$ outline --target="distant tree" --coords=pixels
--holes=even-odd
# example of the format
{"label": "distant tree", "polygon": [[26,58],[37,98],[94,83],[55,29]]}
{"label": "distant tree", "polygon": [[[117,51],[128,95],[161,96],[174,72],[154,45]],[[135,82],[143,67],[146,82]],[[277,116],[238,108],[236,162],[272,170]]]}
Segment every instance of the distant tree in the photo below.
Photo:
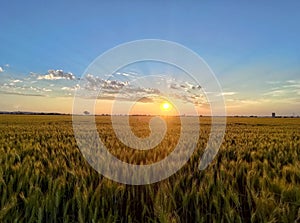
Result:
{"label": "distant tree", "polygon": [[89,115],[91,113],[88,111],[84,111],[84,113],[83,111],[84,115]]}

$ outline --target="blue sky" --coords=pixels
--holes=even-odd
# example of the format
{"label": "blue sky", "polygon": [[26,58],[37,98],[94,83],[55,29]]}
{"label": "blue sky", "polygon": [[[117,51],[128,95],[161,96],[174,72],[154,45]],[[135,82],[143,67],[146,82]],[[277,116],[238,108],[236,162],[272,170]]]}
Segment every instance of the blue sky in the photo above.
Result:
{"label": "blue sky", "polygon": [[[300,78],[300,1],[225,1],[188,1],[184,2],[158,1],[133,1],[129,2],[117,1],[104,2],[100,1],[30,1],[2,1],[0,17],[0,68],[2,79],[0,83],[2,87],[0,93],[1,97],[0,110],[38,110],[70,112],[71,106],[60,108],[58,104],[59,100],[72,101],[67,98],[61,99],[67,94],[56,95],[48,95],[23,100],[28,101],[26,105],[22,104],[22,92],[18,95],[14,94],[13,86],[24,84],[32,71],[36,76],[47,75],[48,70],[62,70],[66,72],[72,72],[76,77],[80,77],[88,65],[98,56],[116,45],[133,40],[154,38],[175,41],[189,48],[199,54],[209,65],[215,73],[227,95],[228,114],[255,114],[260,115],[269,114],[271,110],[284,115],[299,114]],[[48,84],[62,87],[64,83],[55,80],[51,83],[40,83],[41,90]],[[45,107],[36,107],[41,101],[45,102]],[[13,85],[8,85],[15,80],[21,80]]]}

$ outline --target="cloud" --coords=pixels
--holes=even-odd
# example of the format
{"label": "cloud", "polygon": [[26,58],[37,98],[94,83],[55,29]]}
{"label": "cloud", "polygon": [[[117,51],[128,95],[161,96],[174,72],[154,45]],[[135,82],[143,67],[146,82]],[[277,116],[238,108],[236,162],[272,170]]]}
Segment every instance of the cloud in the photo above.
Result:
{"label": "cloud", "polygon": [[[24,95],[51,96],[56,97],[62,95],[72,96],[74,91],[77,91],[76,95],[83,98],[111,100],[133,101],[137,100],[143,103],[149,103],[158,102],[164,97],[180,101],[184,103],[192,103],[195,105],[202,105],[208,102],[200,85],[186,81],[164,76],[154,79],[155,83],[151,81],[147,81],[143,78],[139,79],[138,74],[131,72],[118,72],[109,78],[102,78],[89,73],[80,79],[76,78],[71,72],[65,72],[62,70],[50,70],[44,74],[33,73],[23,78],[2,80],[2,85],[0,82],[0,89],[10,94]],[[227,92],[227,95],[232,95],[232,92]]]}
{"label": "cloud", "polygon": [[20,80],[17,79],[12,81],[15,83],[20,83],[24,81]]}
{"label": "cloud", "polygon": [[[152,83],[141,79],[134,79],[133,81],[109,80],[102,79],[101,77],[95,76],[91,74],[87,74],[84,78],[81,79],[81,85],[82,87],[79,96],[86,98],[95,98],[99,99],[112,100],[133,101],[137,98],[141,98],[139,102],[149,103],[153,102],[157,100],[162,97],[168,97],[178,100],[182,101],[184,103],[192,103],[195,105],[199,105],[207,103],[207,99],[203,93],[201,85],[191,83],[187,81],[180,81],[173,78],[166,79],[164,78],[157,80],[158,87],[154,88]],[[71,90],[71,89],[64,87],[63,90]],[[229,92],[230,95],[235,93]],[[118,75],[122,75],[119,72]]]}
{"label": "cloud", "polygon": [[298,105],[300,102],[299,96],[300,94],[300,80],[293,79],[295,80],[272,81],[269,81],[266,83],[272,85],[259,94],[253,95],[234,95],[234,97],[226,98],[226,102],[227,106],[231,107],[256,106],[272,107],[273,106],[280,107],[281,104],[283,107],[292,106],[292,107]]}
{"label": "cloud", "polygon": [[129,77],[135,77],[138,75],[136,73],[132,72],[116,72],[115,74],[120,76]]}
{"label": "cloud", "polygon": [[283,88],[296,89],[300,89],[300,81],[297,81],[293,82],[291,84],[291,82],[288,84],[282,86]]}
{"label": "cloud", "polygon": [[52,92],[53,90],[45,86],[41,85],[34,85],[30,83],[30,81],[23,79],[24,80],[14,79],[16,80],[11,80],[7,82],[0,85],[0,90],[2,94],[22,95],[27,96],[49,96],[44,93],[47,93]]}
{"label": "cloud", "polygon": [[41,97],[45,97],[45,95],[39,94],[22,93],[20,92],[14,92],[0,91],[1,94],[14,95],[28,96]]}
{"label": "cloud", "polygon": [[287,91],[283,90],[272,90],[272,91],[264,93],[264,95],[269,96],[276,97],[281,96],[285,94],[286,94]]}
{"label": "cloud", "polygon": [[[7,76],[0,79],[0,90],[2,93],[5,92],[8,94],[36,96],[46,96],[55,97],[63,95],[67,95],[71,92],[79,88],[78,82],[79,80],[70,72],[66,73],[61,70],[49,70],[45,75],[40,74],[31,72],[30,74],[22,78],[19,75],[18,78],[14,78]],[[57,80],[53,82],[52,80]]]}
{"label": "cloud", "polygon": [[87,90],[91,90],[93,91],[101,89],[101,90],[105,90],[112,91],[119,90],[125,86],[126,86],[130,83],[116,80],[105,80],[101,78],[97,77],[95,77],[91,74],[87,74],[85,77],[84,82],[84,88]]}
{"label": "cloud", "polygon": [[288,80],[285,82],[292,84],[297,83],[297,81],[295,80]]}
{"label": "cloud", "polygon": [[[76,79],[75,75],[72,74],[74,73],[69,72],[65,72],[62,70],[48,70],[48,73],[44,75],[40,75],[36,78],[39,80],[44,80],[42,79],[49,80],[58,80],[63,79],[70,80],[74,80]],[[33,72],[32,74],[34,75]]]}
{"label": "cloud", "polygon": [[168,81],[168,87],[171,89],[179,90],[179,89],[187,91],[191,91],[200,90],[203,88],[199,85],[195,85],[186,81],[183,81],[179,82],[179,81],[175,79],[171,79],[169,80]]}
{"label": "cloud", "polygon": [[101,93],[120,94],[118,93],[133,94],[160,94],[160,92],[158,89],[141,87],[135,85],[127,81],[113,80],[107,80],[100,78],[96,76],[96,77],[90,74],[87,74],[82,84],[84,89],[90,91],[101,91]]}
{"label": "cloud", "polygon": [[[131,98],[124,96],[120,96],[116,97],[115,95],[100,95],[102,96],[98,96],[97,99],[102,100],[110,100],[127,101],[136,101],[135,99],[136,98]],[[141,97],[143,98],[139,98],[137,101],[142,103],[153,103],[155,100],[149,97]]]}
{"label": "cloud", "polygon": [[155,101],[151,98],[147,97],[143,97],[137,101],[140,101],[138,102],[147,103],[151,103]]}
{"label": "cloud", "polygon": [[69,87],[67,86],[61,87],[61,90],[68,91],[74,91],[80,88],[79,84],[75,84],[77,85]]}
{"label": "cloud", "polygon": [[300,90],[300,80],[288,80],[282,82],[277,86],[273,88],[271,88],[267,93],[266,91],[263,95],[274,97],[282,97],[289,98],[295,95],[295,94],[299,94]]}
{"label": "cloud", "polygon": [[235,98],[237,99],[229,98],[231,99],[226,99],[226,105],[229,107],[242,107],[246,105],[247,106],[260,105],[267,104],[271,102],[271,100],[263,98],[249,98],[243,97],[241,98]]}
{"label": "cloud", "polygon": [[45,92],[52,92],[52,89],[44,88],[40,89]]}
{"label": "cloud", "polygon": [[0,68],[0,73],[3,72],[4,72],[4,70],[1,66]]}
{"label": "cloud", "polygon": [[236,92],[222,92],[222,95],[225,96],[231,96],[236,94]]}

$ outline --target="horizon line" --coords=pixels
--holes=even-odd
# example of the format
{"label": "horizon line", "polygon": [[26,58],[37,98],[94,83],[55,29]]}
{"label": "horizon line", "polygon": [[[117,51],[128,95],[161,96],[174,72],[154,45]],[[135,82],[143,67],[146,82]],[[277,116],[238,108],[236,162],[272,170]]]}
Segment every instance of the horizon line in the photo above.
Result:
{"label": "horizon line", "polygon": [[186,114],[182,115],[169,115],[149,114],[109,114],[105,113],[99,114],[76,114],[72,113],[54,112],[44,112],[24,111],[0,111],[0,115],[6,115],[4,114],[11,115],[55,115],[84,116],[146,116],[150,117],[152,116],[173,117],[241,117],[258,118],[262,117],[277,118],[300,118],[300,116],[298,115],[278,115],[274,117],[272,115],[224,115],[226,116],[220,115],[213,115],[215,116],[209,115],[200,115],[202,114],[196,115],[190,115]]}

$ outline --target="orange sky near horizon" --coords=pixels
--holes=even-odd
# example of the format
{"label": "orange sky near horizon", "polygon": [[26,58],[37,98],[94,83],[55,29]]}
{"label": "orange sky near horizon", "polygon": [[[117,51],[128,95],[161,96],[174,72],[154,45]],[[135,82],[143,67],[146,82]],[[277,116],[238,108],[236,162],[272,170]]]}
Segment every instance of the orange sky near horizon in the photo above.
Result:
{"label": "orange sky near horizon", "polygon": [[[0,108],[7,108],[0,111],[21,111],[44,112],[55,112],[71,114],[73,106],[73,97],[49,97],[31,96],[27,96],[8,94],[1,94]],[[241,102],[236,102],[229,100],[228,101],[225,96],[227,115],[247,115],[270,116],[272,112],[274,112],[279,115],[291,115],[297,116],[298,114],[289,112],[293,110],[297,111],[297,107],[300,106],[296,104],[292,104],[288,101],[278,101],[274,100],[264,101],[257,100]],[[157,115],[177,115],[176,111],[174,108],[170,111],[166,112],[160,109],[161,104],[143,103],[136,103],[130,112],[130,114]],[[95,114],[110,114],[113,102],[112,100],[98,100],[95,107]],[[198,107],[198,115],[211,115],[209,106]],[[85,110],[83,105],[76,114],[82,114]],[[94,113],[93,111],[89,111],[90,113]],[[122,111],[119,112],[121,115]]]}

